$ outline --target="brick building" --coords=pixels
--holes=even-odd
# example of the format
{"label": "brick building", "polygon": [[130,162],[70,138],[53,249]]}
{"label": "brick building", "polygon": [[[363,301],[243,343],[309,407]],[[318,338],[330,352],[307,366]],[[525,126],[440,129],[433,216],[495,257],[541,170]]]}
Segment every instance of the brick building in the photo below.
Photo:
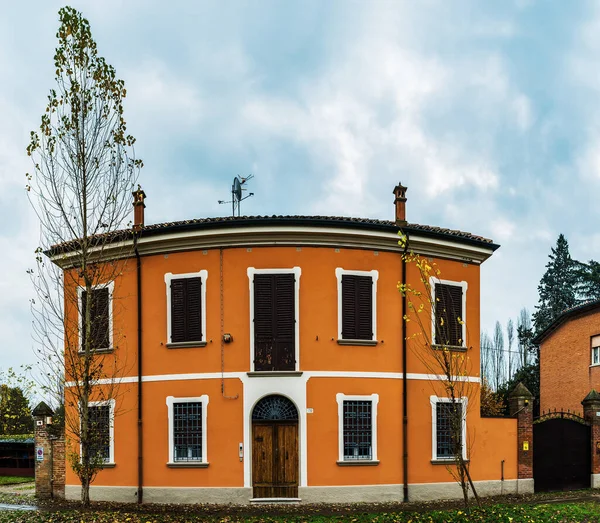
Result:
{"label": "brick building", "polygon": [[578,412],[582,412],[582,400],[592,389],[600,390],[600,299],[584,303],[566,310],[540,334],[533,341],[540,346],[540,408],[541,412],[550,410]]}

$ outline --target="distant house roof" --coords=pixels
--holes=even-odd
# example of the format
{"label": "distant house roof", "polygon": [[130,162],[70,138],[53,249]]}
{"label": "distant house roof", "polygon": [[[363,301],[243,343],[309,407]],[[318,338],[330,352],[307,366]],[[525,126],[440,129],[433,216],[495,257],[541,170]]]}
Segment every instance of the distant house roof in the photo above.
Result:
{"label": "distant house roof", "polygon": [[18,444],[34,444],[34,434],[8,435],[0,435],[0,444],[6,443],[13,444],[17,443]]}
{"label": "distant house roof", "polygon": [[539,345],[551,334],[556,330],[564,323],[579,316],[582,316],[594,312],[600,308],[600,300],[589,300],[564,310],[555,320],[532,340],[534,344]]}
{"label": "distant house roof", "polygon": [[[306,216],[296,215],[290,216],[274,215],[272,216],[259,216],[203,218],[147,225],[142,228],[141,235],[145,237],[170,233],[225,227],[241,227],[286,225],[290,226],[337,227],[362,229],[395,232],[401,229],[408,233],[418,233],[422,235],[487,247],[495,251],[499,246],[490,239],[467,232],[440,227],[416,224],[407,224],[401,228],[393,221],[367,218],[320,216]],[[132,229],[110,232],[106,234],[97,236],[98,241],[118,242],[132,237]],[[49,255],[67,252],[77,247],[77,242],[68,242],[51,247]]]}

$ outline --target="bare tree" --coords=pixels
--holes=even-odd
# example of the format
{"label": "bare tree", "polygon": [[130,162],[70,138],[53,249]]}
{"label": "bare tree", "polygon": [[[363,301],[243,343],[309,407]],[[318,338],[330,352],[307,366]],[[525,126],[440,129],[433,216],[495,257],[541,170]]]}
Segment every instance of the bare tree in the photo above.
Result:
{"label": "bare tree", "polygon": [[[469,407],[477,403],[473,401],[479,393],[479,386],[469,378],[477,373],[470,356],[473,349],[468,343],[468,332],[464,321],[457,312],[462,310],[462,297],[444,287],[440,280],[440,271],[435,263],[408,251],[403,256],[404,262],[415,266],[419,274],[419,285],[399,282],[398,289],[407,300],[407,310],[404,317],[407,338],[412,341],[412,350],[435,380],[431,382],[432,389],[438,394],[443,394],[446,400],[445,414],[450,436],[449,447],[452,466],[448,465],[448,470],[461,487],[465,508],[469,509],[469,490],[473,494],[479,506],[480,501],[471,477],[467,455],[470,446],[464,430]],[[401,234],[399,244],[406,248],[407,238]],[[416,324],[416,329],[411,327],[411,322]]]}
{"label": "bare tree", "polygon": [[50,91],[46,108],[38,131],[32,131],[27,153],[33,160],[33,172],[27,175],[27,192],[40,223],[41,238],[36,258],[37,268],[30,271],[37,297],[31,302],[44,392],[55,395],[55,404],[61,404],[64,389],[65,424],[71,466],[82,483],[82,502],[89,503],[89,486],[106,461],[107,427],[112,421],[114,410],[97,408],[119,400],[119,378],[125,371],[127,363],[116,356],[123,338],[116,327],[120,308],[113,299],[114,282],[128,268],[127,257],[131,255],[134,236],[131,232],[118,232],[125,226],[131,209],[130,198],[142,162],[133,153],[134,138],[127,134],[123,114],[124,82],[116,77],[115,71],[97,52],[88,21],[73,8],[65,7],[59,10],[58,45],[54,56],[56,85]]}
{"label": "bare tree", "polygon": [[480,348],[481,374],[482,378],[486,379],[487,383],[492,383],[492,379],[493,373],[492,369],[494,353],[493,350],[492,341],[486,331],[482,331],[480,335]]}
{"label": "bare tree", "polygon": [[531,338],[533,338],[533,330],[530,312],[526,308],[522,308],[517,319],[517,327],[518,349],[521,360],[521,366],[524,367],[528,365],[529,361],[529,357]]}
{"label": "bare tree", "polygon": [[497,320],[495,327],[493,338],[493,379],[492,383],[494,390],[498,390],[500,386],[504,383],[506,375],[504,347],[504,337],[501,324]]}
{"label": "bare tree", "polygon": [[515,334],[513,321],[509,318],[506,326],[508,346],[507,366],[508,374],[508,379],[512,378],[514,368],[514,361],[512,348],[514,340],[514,334]]}

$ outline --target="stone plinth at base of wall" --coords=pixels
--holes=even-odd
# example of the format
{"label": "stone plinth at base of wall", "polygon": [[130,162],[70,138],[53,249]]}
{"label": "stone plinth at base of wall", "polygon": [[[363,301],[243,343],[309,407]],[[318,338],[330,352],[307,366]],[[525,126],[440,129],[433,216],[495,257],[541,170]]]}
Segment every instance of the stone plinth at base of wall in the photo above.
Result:
{"label": "stone plinth at base of wall", "polygon": [[[252,488],[212,487],[144,487],[144,503],[174,503],[189,504],[202,503],[225,504],[249,504],[252,497]],[[299,499],[304,503],[312,503],[403,502],[403,484],[389,485],[339,486],[316,486],[299,488]],[[458,483],[449,482],[445,483],[409,484],[409,501],[426,501],[462,498],[462,492]],[[476,481],[475,486],[480,497],[517,493],[522,494],[533,493],[533,479]],[[92,501],[109,501],[131,503],[137,502],[137,487],[91,486],[90,497]],[[76,485],[67,485],[65,491],[66,498],[72,500],[80,500],[81,488]],[[600,484],[600,474],[595,480]]]}
{"label": "stone plinth at base of wall", "polygon": [[600,488],[600,474],[591,474],[591,488]]}

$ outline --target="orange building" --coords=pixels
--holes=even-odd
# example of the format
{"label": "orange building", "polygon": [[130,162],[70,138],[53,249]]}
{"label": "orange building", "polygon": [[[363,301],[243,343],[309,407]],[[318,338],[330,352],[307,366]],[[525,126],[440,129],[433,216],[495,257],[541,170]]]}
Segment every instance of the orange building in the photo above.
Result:
{"label": "orange building", "polygon": [[596,300],[581,304],[566,310],[542,332],[533,341],[540,346],[540,411],[565,411],[583,413],[582,401],[592,389],[600,390],[600,301]]}
{"label": "orange building", "polygon": [[[435,293],[454,298],[453,316],[466,320],[461,332],[448,332],[457,353],[470,359],[472,372],[464,378],[477,392],[462,401],[464,448],[480,495],[533,491],[532,479],[517,480],[517,425],[515,419],[481,419],[479,412],[479,378],[480,266],[498,247],[489,240],[463,232],[405,222],[405,187],[395,187],[396,220],[295,216],[209,218],[154,225],[143,225],[144,193],[136,193],[137,260],[130,252],[121,276],[94,291],[94,299],[110,310],[100,338],[117,361],[128,361],[119,380],[120,394],[112,401],[91,405],[93,416],[105,422],[106,446],[100,450],[106,463],[91,487],[91,498],[133,502],[141,495],[146,502],[200,502],[247,503],[253,499],[299,499],[305,502],[408,501],[461,496],[452,475],[447,403],[439,377],[425,366],[418,352],[424,348],[412,342],[403,322],[403,298],[397,289],[398,281],[419,285],[418,269],[403,262],[397,234],[403,230],[411,250],[437,263],[443,279],[434,281]],[[104,247],[104,256],[123,256],[123,235],[114,235],[114,247]],[[78,478],[68,470],[66,497],[79,498]],[[55,261],[68,270],[68,252]],[[138,450],[138,434],[143,442]]]}

